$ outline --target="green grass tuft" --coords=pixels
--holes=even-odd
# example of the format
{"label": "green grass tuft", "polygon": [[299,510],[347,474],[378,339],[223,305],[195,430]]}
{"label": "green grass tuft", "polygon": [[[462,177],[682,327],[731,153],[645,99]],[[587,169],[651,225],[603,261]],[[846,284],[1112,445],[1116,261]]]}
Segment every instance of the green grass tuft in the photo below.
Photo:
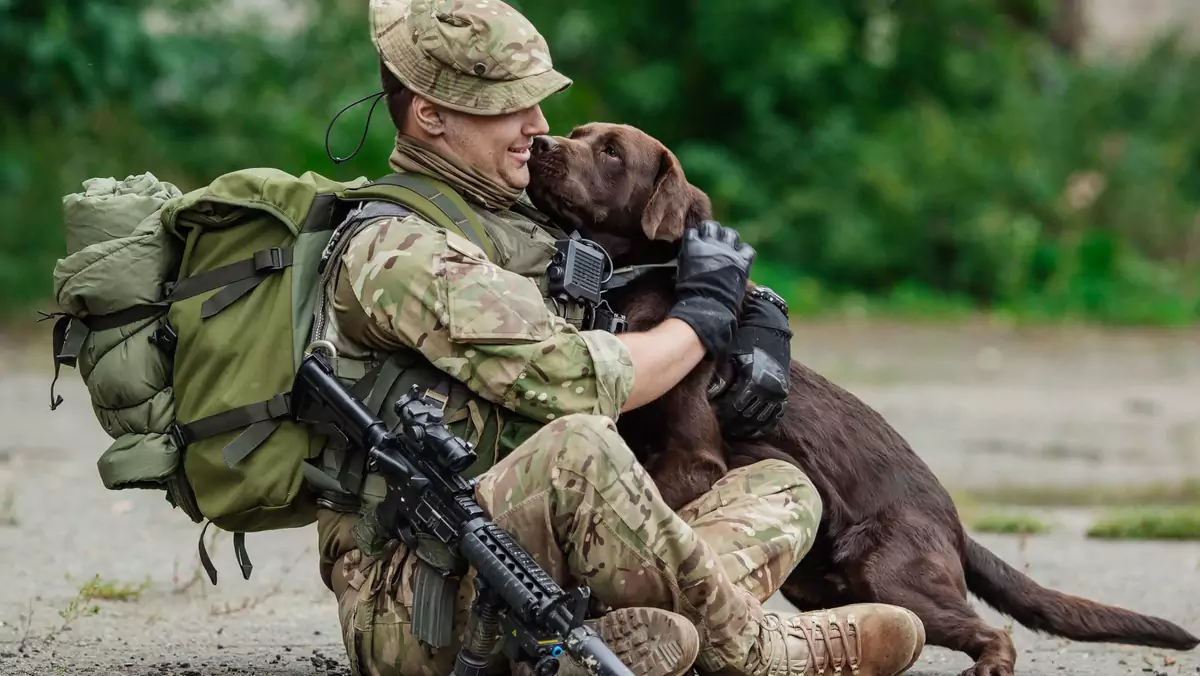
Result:
{"label": "green grass tuft", "polygon": [[975,531],[983,533],[1026,534],[1040,534],[1048,532],[1052,529],[1047,523],[1032,515],[1022,514],[993,513],[982,515],[968,522],[968,527]]}
{"label": "green grass tuft", "polygon": [[1189,507],[1174,509],[1135,509],[1111,514],[1092,525],[1087,532],[1088,538],[1118,540],[1200,540],[1200,508]]}
{"label": "green grass tuft", "polygon": [[82,587],[80,591],[81,596],[91,599],[118,601],[128,601],[137,600],[150,585],[149,579],[139,584],[123,583],[103,579],[97,574]]}

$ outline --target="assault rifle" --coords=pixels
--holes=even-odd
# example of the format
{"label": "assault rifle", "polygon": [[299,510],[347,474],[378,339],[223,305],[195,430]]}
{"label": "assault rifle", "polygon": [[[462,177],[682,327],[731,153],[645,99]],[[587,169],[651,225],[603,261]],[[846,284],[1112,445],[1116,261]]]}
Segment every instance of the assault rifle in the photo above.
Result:
{"label": "assault rifle", "polygon": [[332,425],[354,446],[367,454],[368,467],[386,477],[387,494],[379,509],[380,523],[410,547],[416,547],[416,533],[437,538],[476,570],[476,593],[467,636],[456,659],[454,676],[482,676],[497,641],[503,636],[502,651],[511,660],[532,662],[537,676],[554,676],[564,649],[595,676],[632,676],[632,672],[622,664],[591,628],[584,624],[590,592],[583,586],[564,592],[511,536],[493,522],[474,498],[475,480],[468,481],[460,475],[476,458],[469,444],[454,435],[443,422],[442,409],[426,403],[418,386],[396,402],[394,410],[401,420],[400,435],[389,432],[385,424],[343,386],[319,351],[310,351],[298,371],[291,394],[292,415],[300,422]]}

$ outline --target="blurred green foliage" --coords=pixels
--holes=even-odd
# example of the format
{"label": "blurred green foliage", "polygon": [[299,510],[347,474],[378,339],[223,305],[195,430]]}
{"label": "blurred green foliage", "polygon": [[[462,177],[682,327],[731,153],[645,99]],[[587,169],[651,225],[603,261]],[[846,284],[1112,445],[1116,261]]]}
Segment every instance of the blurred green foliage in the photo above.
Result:
{"label": "blurred green foliage", "polygon": [[[547,35],[557,67],[575,80],[574,87],[543,105],[556,134],[588,120],[620,121],[641,127],[676,151],[691,181],[711,194],[718,218],[739,228],[761,251],[755,278],[785,293],[801,313],[820,312],[860,297],[870,304],[935,309],[991,308],[1035,318],[1166,324],[1194,323],[1200,310],[1200,80],[1194,77],[1200,59],[1164,43],[1140,61],[1115,65],[1079,64],[1045,38],[1056,4],[1050,0],[961,0],[795,2],[791,0],[672,1],[512,0]],[[211,1],[85,0],[0,0],[0,66],[12,77],[0,111],[0,312],[19,310],[50,295],[53,262],[63,253],[59,199],[93,175],[122,177],[148,170],[189,190],[228,170],[259,164],[344,178],[384,174],[392,135],[386,114],[378,109],[362,152],[340,166],[325,157],[325,127],[339,108],[378,89],[378,65],[366,32],[366,1],[278,2],[264,24]],[[344,114],[329,137],[334,155],[347,155],[358,143],[368,105]]]}

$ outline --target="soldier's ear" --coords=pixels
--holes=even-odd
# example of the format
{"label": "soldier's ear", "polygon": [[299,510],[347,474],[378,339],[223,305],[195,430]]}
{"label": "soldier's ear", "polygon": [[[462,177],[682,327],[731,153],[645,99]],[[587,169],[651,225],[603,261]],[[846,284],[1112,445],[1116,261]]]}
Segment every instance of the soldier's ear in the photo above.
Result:
{"label": "soldier's ear", "polygon": [[663,145],[660,149],[660,161],[653,191],[643,212],[641,227],[649,240],[677,241],[681,239],[686,226],[694,227],[711,212],[711,204],[707,195],[687,181],[680,163],[670,150]]}
{"label": "soldier's ear", "polygon": [[432,136],[441,136],[445,131],[445,121],[441,109],[438,105],[418,94],[414,93],[410,110],[410,114],[414,123],[424,132]]}

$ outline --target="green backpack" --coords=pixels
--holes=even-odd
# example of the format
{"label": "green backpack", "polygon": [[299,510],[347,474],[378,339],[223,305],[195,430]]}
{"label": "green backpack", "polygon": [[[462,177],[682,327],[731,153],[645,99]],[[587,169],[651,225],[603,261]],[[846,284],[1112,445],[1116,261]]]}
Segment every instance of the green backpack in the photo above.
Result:
{"label": "green backpack", "polygon": [[[147,174],[124,180],[90,179],[84,192],[63,198],[68,255],[54,266],[54,288],[60,312],[53,333],[56,380],[59,366],[77,367],[87,387],[95,416],[113,441],[97,460],[100,477],[108,489],[151,488],[165,491],[167,500],[197,523],[205,520],[235,534],[235,552],[245,578],[252,570],[244,546],[244,533],[305,526],[315,520],[316,501],[305,481],[305,461],[318,455],[325,440],[289,419],[289,389],[309,341],[321,286],[318,268],[336,226],[356,204],[373,200],[395,202],[473,241],[494,261],[495,251],[477,215],[455,192],[432,178],[417,174],[394,174],[369,184],[365,178],[340,183],[310,172],[296,177],[275,169],[255,168],[232,172],[188,194]],[[201,531],[200,556],[215,585],[216,573],[204,549]],[[51,389],[51,408],[62,403]]]}

